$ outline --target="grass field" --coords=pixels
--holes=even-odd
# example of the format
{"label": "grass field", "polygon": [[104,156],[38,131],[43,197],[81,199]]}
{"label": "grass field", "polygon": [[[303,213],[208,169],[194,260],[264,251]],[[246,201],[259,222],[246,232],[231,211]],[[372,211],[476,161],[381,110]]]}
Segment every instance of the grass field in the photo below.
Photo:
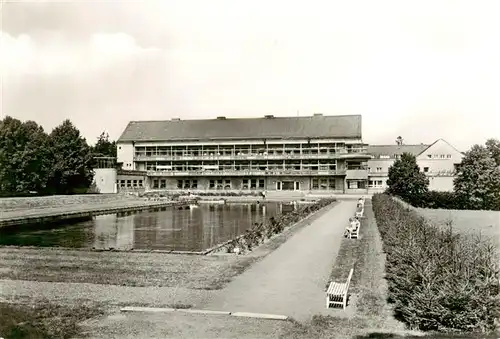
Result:
{"label": "grass field", "polygon": [[87,204],[92,205],[125,200],[138,200],[138,197],[124,195],[112,194],[90,194],[86,195],[65,195],[53,196],[31,197],[9,198],[0,198],[0,211],[28,210],[39,209],[49,207],[56,207],[72,205],[80,205]]}
{"label": "grass field", "polygon": [[462,234],[473,235],[479,235],[492,239],[496,245],[500,248],[500,212],[494,211],[455,210],[433,209],[427,209],[417,208],[416,210],[423,216],[433,223],[445,227],[447,222],[451,221],[455,231]]}

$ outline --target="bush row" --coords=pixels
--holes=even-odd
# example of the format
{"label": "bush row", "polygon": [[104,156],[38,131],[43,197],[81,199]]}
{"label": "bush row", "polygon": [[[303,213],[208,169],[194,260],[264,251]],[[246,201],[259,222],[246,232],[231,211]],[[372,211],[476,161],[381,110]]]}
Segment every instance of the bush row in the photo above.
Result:
{"label": "bush row", "polygon": [[274,235],[281,233],[288,227],[296,223],[305,218],[314,212],[330,204],[336,200],[334,199],[321,199],[315,203],[304,207],[300,207],[292,212],[281,214],[275,217],[271,217],[267,220],[260,223],[256,223],[252,228],[247,230],[244,234],[231,241],[224,246],[219,250],[229,253],[233,253],[235,248],[239,248],[241,254],[242,253],[250,251]]}
{"label": "bush row", "polygon": [[373,197],[373,208],[378,227],[382,237],[384,250],[387,255],[386,269],[389,288],[389,300],[395,304],[395,313],[413,329],[441,331],[468,331],[487,332],[495,329],[495,320],[500,316],[499,277],[498,251],[488,240],[454,234],[451,223],[446,227],[440,227],[429,224],[414,211],[404,207],[386,194],[378,194]]}
{"label": "bush row", "polygon": [[454,192],[427,191],[421,196],[405,197],[403,200],[408,203],[415,207],[437,209],[454,209],[459,210],[464,209],[468,209],[468,205],[463,202],[458,195]]}
{"label": "bush row", "polygon": [[401,198],[406,202],[415,207],[437,209],[471,210],[483,209],[500,210],[500,206],[486,206],[483,204],[475,204],[455,192],[428,191],[419,196],[413,196]]}

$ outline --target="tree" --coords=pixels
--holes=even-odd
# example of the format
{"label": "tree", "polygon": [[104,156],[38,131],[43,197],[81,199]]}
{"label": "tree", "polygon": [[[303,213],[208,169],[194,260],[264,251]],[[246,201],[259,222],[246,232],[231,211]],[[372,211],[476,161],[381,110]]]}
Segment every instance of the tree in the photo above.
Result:
{"label": "tree", "polygon": [[486,146],[474,145],[465,155],[458,169],[458,173],[454,180],[454,190],[458,198],[465,208],[472,209],[477,209],[500,210],[500,169],[492,156],[492,154]]}
{"label": "tree", "polygon": [[486,147],[487,149],[490,153],[492,157],[495,161],[497,166],[500,166],[500,140],[491,138],[486,141]]}
{"label": "tree", "polygon": [[403,145],[403,138],[400,136],[399,135],[396,139],[396,144],[399,145]]}
{"label": "tree", "polygon": [[428,190],[429,181],[423,172],[421,172],[416,160],[415,156],[409,153],[403,153],[400,159],[396,160],[393,165],[389,168],[387,184],[388,186],[387,193],[401,197],[404,200],[410,203],[419,204]]}
{"label": "tree", "polygon": [[93,156],[91,148],[80,134],[79,130],[68,120],[66,120],[49,134],[50,149],[54,157],[54,163],[49,182],[49,186],[53,193],[64,194],[73,193],[86,192],[92,183],[94,174],[92,167]]}
{"label": "tree", "polygon": [[112,143],[109,139],[109,134],[104,132],[102,132],[98,139],[96,144],[93,148],[92,150],[95,156],[110,157],[116,157],[117,153],[116,148],[116,143],[114,140]]}
{"label": "tree", "polygon": [[48,149],[48,137],[41,126],[32,121],[22,122],[9,116],[0,121],[0,191],[4,194],[14,195],[21,193],[25,194],[31,191],[42,192],[46,189],[47,181],[51,166],[51,155]]}

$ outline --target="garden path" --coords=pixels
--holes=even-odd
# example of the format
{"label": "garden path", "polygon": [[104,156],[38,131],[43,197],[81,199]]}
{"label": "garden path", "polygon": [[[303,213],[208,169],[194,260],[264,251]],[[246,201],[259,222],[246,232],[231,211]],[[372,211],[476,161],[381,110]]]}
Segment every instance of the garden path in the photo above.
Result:
{"label": "garden path", "polygon": [[348,218],[354,215],[356,204],[356,200],[343,200],[307,227],[305,227],[274,251],[240,275],[236,277],[222,290],[217,293],[212,300],[203,305],[203,309],[216,310],[250,312],[288,315],[300,321],[309,320],[312,315],[325,312],[325,287],[337,255]]}

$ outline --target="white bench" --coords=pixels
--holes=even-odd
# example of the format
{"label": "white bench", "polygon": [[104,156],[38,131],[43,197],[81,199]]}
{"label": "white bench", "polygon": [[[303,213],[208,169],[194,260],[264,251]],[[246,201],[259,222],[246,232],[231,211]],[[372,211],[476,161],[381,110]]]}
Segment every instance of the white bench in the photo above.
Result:
{"label": "white bench", "polygon": [[353,269],[351,269],[346,283],[330,282],[329,286],[326,293],[326,307],[330,309],[330,305],[341,305],[345,310],[347,303],[347,298],[349,286],[353,273]]}
{"label": "white bench", "polygon": [[359,225],[356,229],[349,232],[348,237],[350,239],[357,239],[359,238],[359,234],[361,223],[359,223]]}
{"label": "white bench", "polygon": [[363,218],[364,210],[364,208],[362,208],[361,211],[357,211],[356,210],[355,217],[359,218]]}

